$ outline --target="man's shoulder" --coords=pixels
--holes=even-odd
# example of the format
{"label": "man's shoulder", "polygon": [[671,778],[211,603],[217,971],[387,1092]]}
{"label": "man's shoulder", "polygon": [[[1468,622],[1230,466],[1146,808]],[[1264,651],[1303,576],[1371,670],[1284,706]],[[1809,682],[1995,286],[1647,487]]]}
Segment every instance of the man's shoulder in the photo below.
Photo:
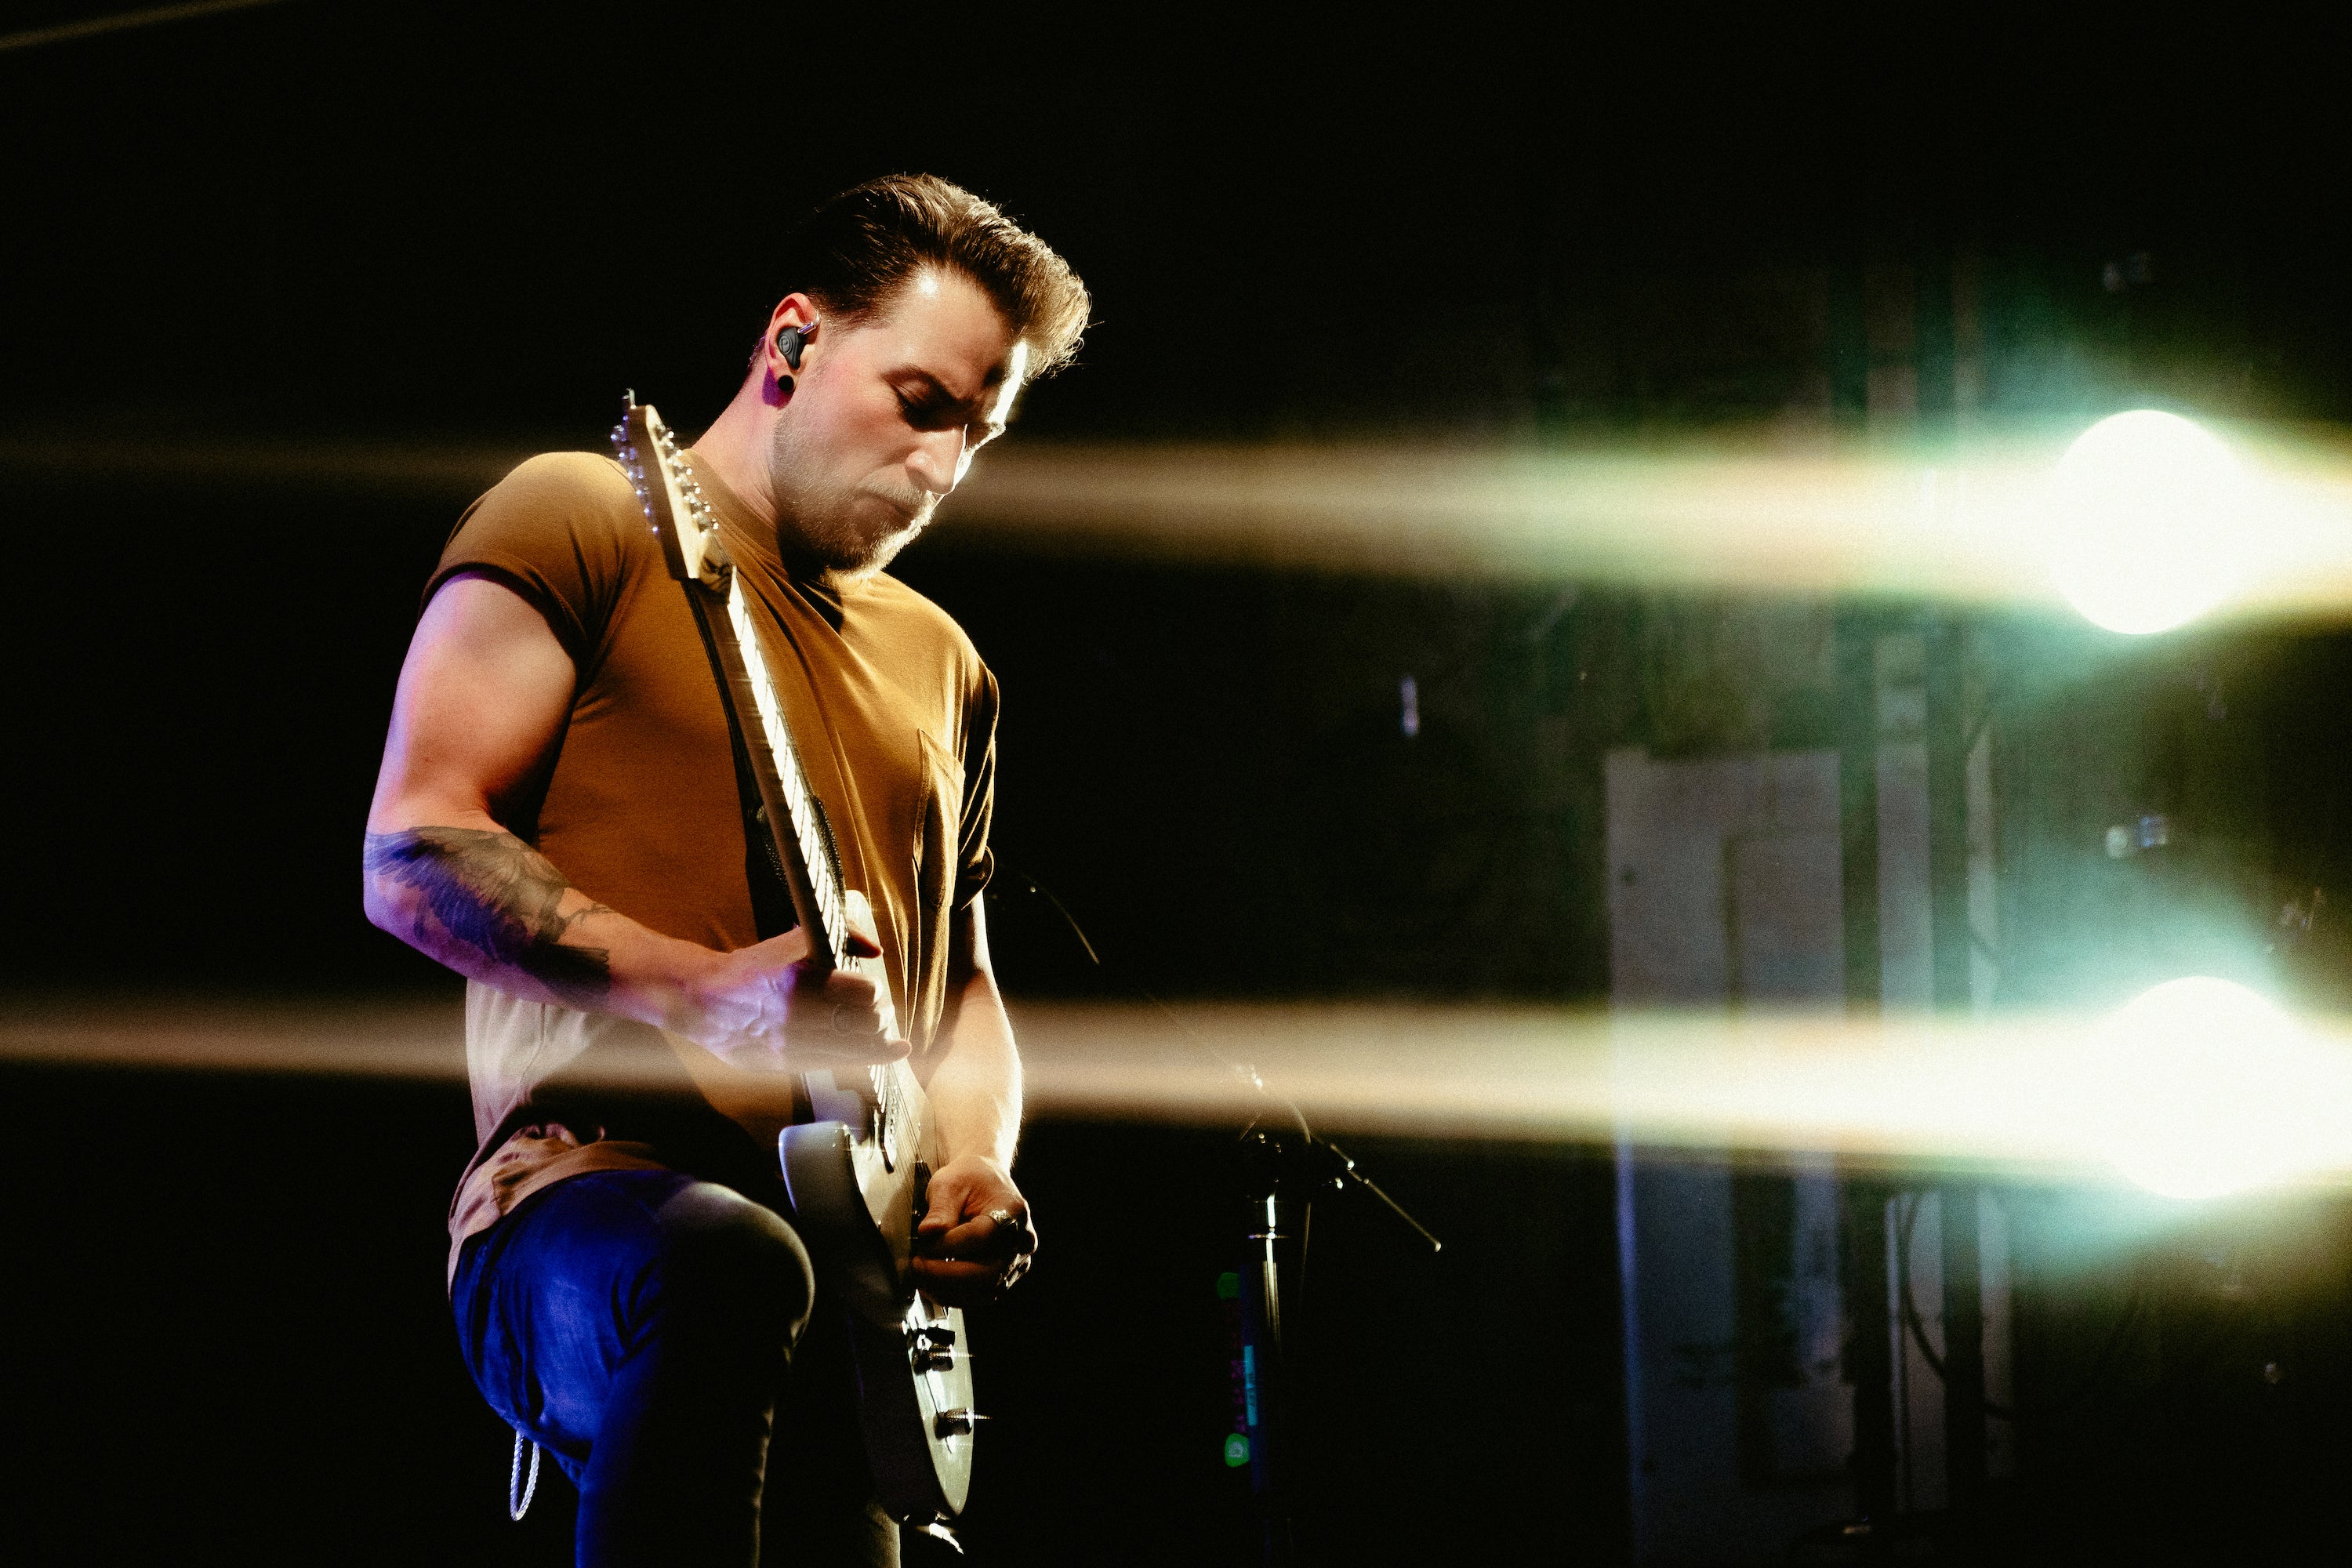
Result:
{"label": "man's shoulder", "polygon": [[428,599],[452,574],[484,570],[501,574],[543,609],[577,660],[590,657],[627,584],[660,558],[628,479],[617,463],[592,452],[554,452],[533,457],[518,465],[467,510],[446,545],[425,593]]}
{"label": "man's shoulder", "polygon": [[531,456],[509,472],[483,497],[480,505],[545,511],[578,517],[612,519],[636,514],[638,505],[633,486],[619,463],[605,455],[583,451],[556,451]]}

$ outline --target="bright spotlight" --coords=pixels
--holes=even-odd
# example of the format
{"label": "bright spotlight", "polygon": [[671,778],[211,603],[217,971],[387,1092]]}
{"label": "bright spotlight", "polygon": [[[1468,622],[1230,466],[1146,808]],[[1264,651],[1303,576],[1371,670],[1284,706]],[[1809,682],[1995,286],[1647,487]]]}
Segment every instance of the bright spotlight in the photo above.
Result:
{"label": "bright spotlight", "polygon": [[2242,531],[2247,483],[2237,461],[2223,441],[2189,419],[2160,411],[2138,410],[2103,418],[2074,441],[2059,464],[2053,493],[2053,567],[2058,587],[2076,610],[2097,626],[2120,633],[2147,634],[2172,629],[2217,606],[2239,586],[2250,566]]}
{"label": "bright spotlight", "polygon": [[2093,1046],[2098,1068],[2088,1111],[2101,1121],[2098,1141],[2111,1163],[2135,1184],[2163,1195],[2190,1200],[2210,1198],[2308,1173],[2334,1163],[2332,1112],[2342,1104],[2343,1068],[2278,1006],[2243,985],[2210,977],[2189,977],[2158,984],[2099,1025]]}

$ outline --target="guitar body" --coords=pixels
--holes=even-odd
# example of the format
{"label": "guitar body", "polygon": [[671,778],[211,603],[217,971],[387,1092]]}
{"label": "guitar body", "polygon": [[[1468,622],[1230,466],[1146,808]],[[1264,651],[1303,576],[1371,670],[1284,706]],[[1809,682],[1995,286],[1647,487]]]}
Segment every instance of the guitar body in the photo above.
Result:
{"label": "guitar body", "polygon": [[[901,1521],[948,1538],[968,1494],[974,1426],[969,1352],[961,1311],[932,1303],[913,1285],[912,1245],[934,1149],[923,1089],[905,1062],[803,1075],[812,1118],[790,1126],[777,1078],[730,1068],[690,1042],[672,1043],[714,1107],[763,1135],[778,1128],[779,1160],[802,1237],[847,1318],[859,1385],[861,1426],[880,1501]],[[849,934],[863,896],[845,887],[833,830],[803,770],[737,577],[675,440],[651,408],[630,397],[613,440],[699,626],[736,739],[760,800],[759,821],[801,928],[811,934],[809,966],[819,970],[872,964],[851,954]],[[888,986],[877,965],[868,970],[887,1006]]]}
{"label": "guitar body", "polygon": [[[812,1103],[823,1120],[784,1128],[779,1139],[781,1163],[800,1229],[846,1313],[860,1388],[861,1423],[880,1500],[896,1517],[918,1522],[945,1522],[961,1514],[968,1493],[974,1426],[969,1352],[961,1310],[941,1307],[907,1286],[913,1233],[929,1166],[922,1159],[920,1089],[902,1063],[882,1071],[905,1076],[899,1092],[912,1107],[899,1127],[915,1137],[894,1152],[876,1132],[862,1075],[808,1074]],[[839,1077],[853,1077],[849,1090],[832,1087]]]}

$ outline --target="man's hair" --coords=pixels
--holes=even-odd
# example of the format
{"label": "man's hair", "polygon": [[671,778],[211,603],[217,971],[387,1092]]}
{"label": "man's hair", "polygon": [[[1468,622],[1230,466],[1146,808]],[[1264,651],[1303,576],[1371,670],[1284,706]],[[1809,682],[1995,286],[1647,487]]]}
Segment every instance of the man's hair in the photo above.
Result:
{"label": "man's hair", "polygon": [[1058,369],[1075,354],[1091,304],[1086,288],[1060,256],[989,202],[944,179],[926,174],[893,174],[862,184],[824,201],[792,233],[785,245],[782,279],[790,290],[809,294],[827,314],[851,321],[867,319],[884,307],[898,289],[927,266],[950,268],[966,276],[990,296],[1029,352],[1027,374],[1033,379]]}

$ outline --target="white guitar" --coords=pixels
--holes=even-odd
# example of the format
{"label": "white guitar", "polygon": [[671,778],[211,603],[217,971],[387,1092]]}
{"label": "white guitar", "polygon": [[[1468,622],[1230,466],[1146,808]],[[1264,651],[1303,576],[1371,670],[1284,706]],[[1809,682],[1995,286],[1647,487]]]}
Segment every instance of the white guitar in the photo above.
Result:
{"label": "white guitar", "polygon": [[[814,1120],[782,1128],[779,1157],[800,1232],[834,1293],[847,1309],[860,1387],[862,1426],[880,1501],[911,1526],[946,1536],[967,1500],[975,1425],[963,1313],[932,1302],[912,1285],[911,1249],[933,1152],[925,1094],[909,1067],[899,1063],[803,1076]],[[861,895],[844,888],[838,850],[823,804],[810,784],[748,607],[746,591],[718,535],[715,519],[658,415],[630,395],[612,439],[664,551],[692,606],[760,798],[760,822],[801,928],[812,935],[809,964],[819,969],[867,965],[887,1006],[887,986],[874,960],[851,957],[849,912]],[[676,1045],[708,1087],[741,1077],[709,1073],[709,1053],[681,1040]]]}

